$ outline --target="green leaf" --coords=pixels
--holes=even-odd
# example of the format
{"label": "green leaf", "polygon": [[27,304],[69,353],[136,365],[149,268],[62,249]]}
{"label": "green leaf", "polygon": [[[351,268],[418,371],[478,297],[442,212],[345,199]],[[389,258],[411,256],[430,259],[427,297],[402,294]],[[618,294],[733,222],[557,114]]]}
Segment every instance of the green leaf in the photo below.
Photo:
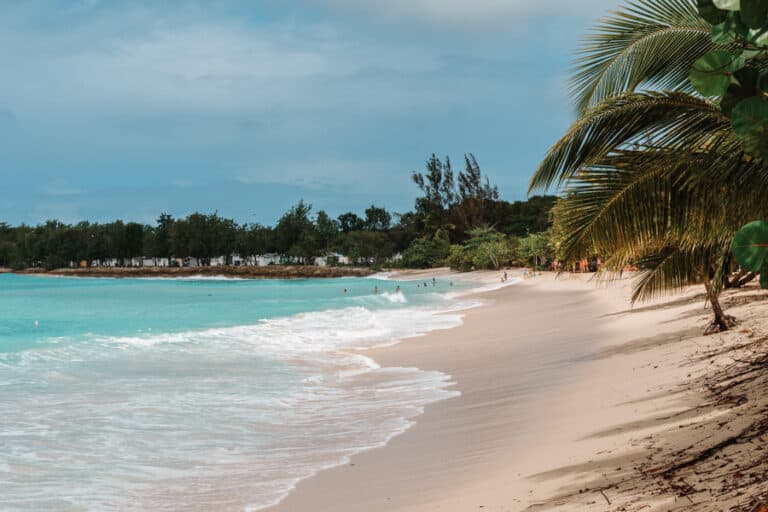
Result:
{"label": "green leaf", "polygon": [[757,30],[752,34],[750,34],[749,41],[757,46],[762,47],[768,47],[768,30]]}
{"label": "green leaf", "polygon": [[736,11],[740,10],[740,0],[713,0],[714,5],[718,8],[726,10]]}
{"label": "green leaf", "polygon": [[742,68],[734,73],[732,82],[728,87],[720,102],[721,108],[726,115],[730,116],[735,106],[743,100],[759,94],[757,87],[759,72],[751,68]]}
{"label": "green leaf", "polygon": [[754,221],[742,227],[735,235],[732,246],[735,259],[744,269],[755,272],[760,272],[768,263],[768,223],[764,221]]}
{"label": "green leaf", "polygon": [[705,96],[722,96],[726,91],[731,81],[732,73],[744,66],[744,60],[740,53],[736,53],[723,50],[712,50],[696,61],[693,65],[689,75],[690,82],[696,90]]}
{"label": "green leaf", "polygon": [[737,40],[737,37],[731,26],[726,22],[717,25],[713,25],[711,29],[711,38],[714,43],[720,45],[727,45],[733,43]]}
{"label": "green leaf", "polygon": [[768,266],[765,266],[761,269],[760,274],[760,285],[762,289],[768,289]]}
{"label": "green leaf", "polygon": [[728,12],[725,21],[717,25],[713,25],[711,29],[711,36],[714,43],[724,45],[732,43],[739,39],[748,39],[750,35],[750,29],[742,21],[739,12]]}
{"label": "green leaf", "polygon": [[761,29],[768,21],[768,0],[741,0],[741,5],[740,16],[745,25],[753,29]]}
{"label": "green leaf", "polygon": [[704,20],[713,25],[717,25],[723,23],[727,17],[727,12],[718,8],[714,5],[713,0],[698,0],[697,5],[699,13]]}
{"label": "green leaf", "polygon": [[737,40],[737,37],[731,26],[727,21],[720,24],[713,25],[711,29],[711,38],[714,43],[720,45],[727,45],[733,43]]}
{"label": "green leaf", "polygon": [[752,96],[758,94],[757,88],[757,84],[759,76],[759,71],[753,68],[745,67],[733,72],[733,78],[745,92],[745,96]]}
{"label": "green leaf", "polygon": [[762,96],[756,96],[744,100],[738,103],[732,112],[732,124],[734,132],[742,139],[745,152],[756,157],[762,156],[764,158],[768,159],[768,97]]}
{"label": "green leaf", "polygon": [[757,88],[764,93],[768,93],[768,69],[761,72],[757,82]]}

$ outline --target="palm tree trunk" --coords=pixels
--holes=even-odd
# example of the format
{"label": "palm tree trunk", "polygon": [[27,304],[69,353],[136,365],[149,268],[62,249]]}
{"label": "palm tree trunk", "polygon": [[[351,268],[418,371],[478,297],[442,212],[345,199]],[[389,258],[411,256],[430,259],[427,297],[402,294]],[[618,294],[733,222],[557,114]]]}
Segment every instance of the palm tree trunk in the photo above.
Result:
{"label": "palm tree trunk", "polygon": [[714,334],[712,333],[727,331],[736,324],[736,319],[732,316],[725,314],[719,301],[719,293],[717,293],[711,281],[705,281],[705,287],[708,301],[710,302],[714,314],[714,318],[712,322],[705,331],[705,334]]}

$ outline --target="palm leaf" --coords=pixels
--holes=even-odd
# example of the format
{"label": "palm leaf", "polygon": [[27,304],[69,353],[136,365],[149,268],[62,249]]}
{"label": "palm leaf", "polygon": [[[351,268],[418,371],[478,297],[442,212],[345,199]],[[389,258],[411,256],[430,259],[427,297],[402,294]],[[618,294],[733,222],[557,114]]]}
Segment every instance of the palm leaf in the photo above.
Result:
{"label": "palm leaf", "polygon": [[642,87],[647,89],[694,92],[688,80],[688,76],[692,63],[714,47],[710,34],[710,25],[700,17],[694,3],[689,0],[636,0],[625,5],[623,9],[602,20],[586,38],[578,51],[570,88],[580,114],[606,99]]}
{"label": "palm leaf", "polygon": [[730,120],[722,114],[718,106],[706,100],[684,93],[629,93],[605,100],[584,114],[548,152],[531,179],[529,192],[554,186],[561,186],[578,172],[580,168],[596,164],[613,151],[639,144],[669,147],[702,147],[706,145],[717,146],[722,138],[730,133]]}

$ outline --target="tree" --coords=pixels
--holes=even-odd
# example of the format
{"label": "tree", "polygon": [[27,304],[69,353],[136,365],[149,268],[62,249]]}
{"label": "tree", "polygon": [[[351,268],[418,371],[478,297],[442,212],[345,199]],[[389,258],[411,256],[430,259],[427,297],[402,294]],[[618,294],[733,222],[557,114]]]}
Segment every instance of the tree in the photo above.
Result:
{"label": "tree", "polygon": [[364,228],[364,221],[359,216],[352,212],[348,212],[338,216],[338,221],[340,230],[344,233],[361,230]]}
{"label": "tree", "polygon": [[407,268],[431,268],[443,265],[450,252],[450,246],[448,242],[444,240],[435,239],[431,240],[423,239],[416,239],[411,244],[402,254],[401,265]]}
{"label": "tree", "polygon": [[363,226],[364,230],[375,231],[386,231],[390,228],[391,222],[391,216],[386,209],[377,207],[373,205],[365,210],[365,220]]}
{"label": "tree", "polygon": [[346,254],[351,260],[357,263],[370,264],[379,264],[391,257],[394,253],[394,246],[385,233],[374,231],[354,231],[345,235],[343,246]]}
{"label": "tree", "polygon": [[553,259],[553,251],[549,236],[542,233],[534,233],[520,239],[517,253],[520,261],[531,264],[536,268]]}
{"label": "tree", "polygon": [[161,258],[169,258],[172,256],[171,249],[171,236],[174,220],[172,216],[164,212],[160,214],[157,220],[157,228],[155,229],[154,256]]}
{"label": "tree", "polygon": [[303,263],[307,263],[320,254],[320,247],[314,225],[310,218],[312,206],[301,200],[280,218],[275,228],[275,240],[278,252],[291,257],[297,258]]}
{"label": "tree", "polygon": [[426,163],[426,174],[413,172],[412,179],[422,192],[423,196],[416,199],[415,209],[423,225],[422,231],[425,238],[433,238],[437,232],[447,233],[454,228],[447,221],[447,214],[450,207],[454,204],[455,196],[455,187],[454,176],[450,160],[447,156],[444,164],[434,153]]}
{"label": "tree", "polygon": [[518,242],[516,238],[503,235],[492,228],[476,228],[470,232],[470,238],[462,245],[453,245],[447,262],[451,268],[461,271],[468,271],[478,269],[490,269],[497,270],[504,266],[514,264]]}
{"label": "tree", "polygon": [[[601,23],[582,48],[572,91],[581,116],[550,150],[532,178],[531,190],[558,186],[564,195],[557,209],[558,232],[566,234],[559,242],[561,252],[574,258],[589,247],[609,256],[605,267],[619,270],[632,261],[644,269],[633,294],[633,301],[693,283],[703,283],[714,312],[712,329],[725,330],[732,326],[732,319],[723,313],[718,298],[725,277],[733,233],[749,219],[766,215],[765,186],[768,168],[765,161],[747,156],[722,105],[694,94],[688,77],[692,64],[716,46],[710,36],[711,28],[688,0],[637,0]],[[657,90],[633,91],[641,86]]]}
{"label": "tree", "polygon": [[318,212],[315,223],[315,227],[317,235],[317,241],[322,251],[326,254],[332,252],[333,247],[338,243],[339,237],[339,223],[330,217],[326,212],[322,210]]}
{"label": "tree", "polygon": [[131,258],[143,255],[144,229],[144,225],[133,222],[125,224],[124,246],[121,252],[125,255],[125,257]]}
{"label": "tree", "polygon": [[236,246],[236,235],[237,227],[235,222],[231,219],[222,218],[215,212],[208,215],[196,212],[183,219],[176,221],[173,225],[171,236],[171,252],[178,257],[193,256],[204,266],[210,265],[212,257],[225,256],[228,261]]}
{"label": "tree", "polygon": [[489,203],[499,199],[499,192],[497,186],[491,186],[488,176],[484,180],[479,164],[472,153],[465,155],[465,170],[459,173],[457,178],[458,184],[457,203],[453,205],[453,209],[460,225],[465,232],[469,231],[487,223],[486,209]]}

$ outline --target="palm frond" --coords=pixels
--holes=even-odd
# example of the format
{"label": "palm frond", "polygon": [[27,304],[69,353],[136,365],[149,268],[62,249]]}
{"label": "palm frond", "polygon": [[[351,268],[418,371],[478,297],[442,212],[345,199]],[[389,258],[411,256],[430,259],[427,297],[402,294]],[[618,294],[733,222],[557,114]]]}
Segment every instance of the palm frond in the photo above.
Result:
{"label": "palm frond", "polygon": [[581,168],[597,164],[613,151],[631,147],[635,145],[656,145],[664,147],[701,147],[707,144],[714,146],[720,144],[720,139],[730,134],[730,119],[723,115],[718,106],[706,100],[684,93],[673,92],[667,93],[650,92],[646,93],[629,93],[606,100],[584,114],[548,152],[531,179],[529,192],[562,185],[574,176]]}
{"label": "palm frond", "polygon": [[628,3],[621,9],[601,21],[585,39],[577,53],[573,77],[570,83],[570,91],[575,100],[578,112],[582,113],[609,97],[636,90],[641,87],[651,90],[694,92],[688,80],[689,70],[694,61],[714,47],[710,34],[710,25],[700,17],[692,0],[637,0]]}
{"label": "palm frond", "polygon": [[705,279],[705,271],[710,266],[711,258],[711,253],[705,250],[685,251],[677,247],[669,247],[639,259],[638,264],[645,268],[635,282],[631,299],[632,303],[651,299],[673,290],[680,290],[687,286],[700,283]]}

